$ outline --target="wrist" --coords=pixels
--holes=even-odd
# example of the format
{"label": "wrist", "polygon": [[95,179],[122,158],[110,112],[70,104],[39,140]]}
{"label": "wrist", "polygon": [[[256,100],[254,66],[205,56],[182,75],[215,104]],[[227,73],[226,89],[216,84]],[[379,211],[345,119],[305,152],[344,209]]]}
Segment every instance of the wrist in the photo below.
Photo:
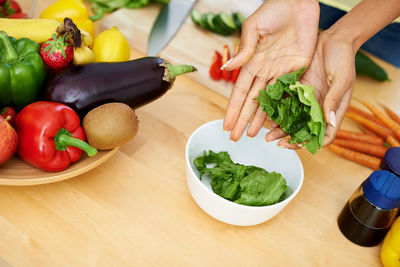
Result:
{"label": "wrist", "polygon": [[326,38],[335,42],[339,42],[347,45],[351,47],[352,50],[354,55],[355,55],[364,42],[362,33],[351,27],[347,27],[344,25],[340,25],[338,28],[335,24],[333,26],[324,32],[323,32],[326,36]]}

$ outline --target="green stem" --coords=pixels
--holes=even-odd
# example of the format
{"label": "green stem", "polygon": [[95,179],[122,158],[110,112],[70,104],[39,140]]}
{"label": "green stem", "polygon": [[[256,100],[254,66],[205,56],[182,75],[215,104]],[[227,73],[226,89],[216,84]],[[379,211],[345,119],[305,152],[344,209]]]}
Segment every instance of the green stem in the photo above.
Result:
{"label": "green stem", "polygon": [[7,60],[8,61],[16,60],[18,59],[18,55],[12,45],[10,40],[8,36],[5,31],[0,31],[0,43],[2,43],[5,48],[5,57]]}
{"label": "green stem", "polygon": [[80,139],[72,137],[71,133],[69,133],[66,129],[62,128],[57,134],[55,138],[56,148],[57,150],[61,151],[65,151],[65,149],[69,146],[77,147],[78,148],[84,151],[89,155],[87,156],[92,156],[96,155],[97,151],[97,149],[91,146],[87,143]]}
{"label": "green stem", "polygon": [[167,63],[167,68],[169,72],[169,77],[172,79],[174,79],[178,76],[183,74],[193,72],[198,70],[193,66],[191,65],[173,65],[169,63]]}
{"label": "green stem", "polygon": [[95,15],[89,16],[90,20],[95,21],[99,20],[100,19],[104,16],[105,10],[106,9],[101,6],[95,3],[94,2],[92,6],[92,10],[94,14]]}

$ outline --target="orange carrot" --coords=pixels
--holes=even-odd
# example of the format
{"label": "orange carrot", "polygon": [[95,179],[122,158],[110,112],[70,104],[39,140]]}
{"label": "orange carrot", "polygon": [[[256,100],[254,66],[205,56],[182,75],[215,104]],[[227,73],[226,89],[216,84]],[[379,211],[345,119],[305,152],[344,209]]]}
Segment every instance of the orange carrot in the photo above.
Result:
{"label": "orange carrot", "polygon": [[340,129],[337,134],[336,137],[338,138],[355,140],[360,141],[367,143],[378,145],[383,145],[385,141],[381,137],[375,136],[354,132],[344,130]]}
{"label": "orange carrot", "polygon": [[369,130],[364,127],[361,126],[361,131],[365,134],[372,136],[377,136],[375,133]]}
{"label": "orange carrot", "polygon": [[383,112],[376,108],[375,106],[368,102],[363,100],[357,100],[360,102],[364,105],[377,117],[391,130],[392,130],[397,137],[400,138],[400,125],[393,120]]}
{"label": "orange carrot", "polygon": [[388,107],[384,105],[382,105],[386,112],[392,120],[393,120],[399,124],[400,124],[400,116],[395,112]]}
{"label": "orange carrot", "polygon": [[389,129],[385,127],[375,123],[357,114],[348,112],[345,116],[346,116],[358,122],[364,126],[364,127],[382,137],[385,139],[389,136],[393,135],[393,132]]}
{"label": "orange carrot", "polygon": [[386,140],[388,144],[389,143],[392,147],[400,147],[400,142],[394,137],[392,136],[388,136]]}
{"label": "orange carrot", "polygon": [[384,157],[385,154],[388,149],[388,148],[382,145],[369,144],[362,141],[351,140],[345,139],[336,138],[333,143],[333,144],[346,148],[359,152],[367,154],[381,158]]}
{"label": "orange carrot", "polygon": [[368,155],[358,152],[343,148],[334,144],[332,144],[328,146],[329,149],[342,157],[370,168],[374,170],[378,170],[380,166],[381,162],[381,159],[373,156]]}
{"label": "orange carrot", "polygon": [[385,126],[382,121],[373,115],[362,110],[353,106],[351,106],[348,108],[348,112],[354,113],[362,116],[369,120],[374,121],[374,122],[383,126]]}

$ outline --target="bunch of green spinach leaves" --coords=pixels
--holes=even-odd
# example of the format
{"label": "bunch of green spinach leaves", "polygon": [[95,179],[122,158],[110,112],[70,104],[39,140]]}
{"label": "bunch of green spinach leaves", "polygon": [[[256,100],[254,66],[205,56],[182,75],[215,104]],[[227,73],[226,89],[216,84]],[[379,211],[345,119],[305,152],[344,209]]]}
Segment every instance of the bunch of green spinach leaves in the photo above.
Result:
{"label": "bunch of green spinach leaves", "polygon": [[323,144],[326,128],[326,124],[321,107],[315,97],[313,86],[302,84],[298,81],[305,70],[305,66],[298,71],[286,74],[278,78],[275,83],[267,86],[266,90],[260,90],[260,95],[256,98],[262,108],[268,115],[270,119],[280,125],[280,128],[291,137],[291,143],[305,143],[305,147],[314,155]]}
{"label": "bunch of green spinach leaves", "polygon": [[[214,192],[224,198],[239,204],[254,206],[262,206],[274,204],[284,199],[288,187],[285,180],[280,173],[272,172],[270,173],[260,167],[243,165],[232,161],[229,154],[225,151],[217,153],[209,150],[208,154],[204,151],[203,156],[199,156],[194,160],[194,164],[200,173],[200,180],[205,173],[211,175],[211,186]],[[216,164],[212,167],[208,167],[209,164]]]}
{"label": "bunch of green spinach leaves", "polygon": [[128,8],[139,8],[144,7],[150,4],[151,3],[163,3],[167,4],[171,1],[169,0],[90,0],[88,1],[92,3],[92,10],[94,14],[95,15],[89,17],[92,21],[96,21],[100,19],[104,16],[104,13],[112,12],[113,11],[123,7]]}

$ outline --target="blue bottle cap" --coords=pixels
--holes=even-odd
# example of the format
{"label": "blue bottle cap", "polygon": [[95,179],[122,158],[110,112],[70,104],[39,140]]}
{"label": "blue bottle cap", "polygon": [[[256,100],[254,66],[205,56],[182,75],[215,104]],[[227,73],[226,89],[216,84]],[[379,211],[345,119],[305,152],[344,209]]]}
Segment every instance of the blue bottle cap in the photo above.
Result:
{"label": "blue bottle cap", "polygon": [[390,171],[394,173],[399,176],[400,176],[400,147],[394,147],[392,148],[391,148],[385,153],[384,160],[386,164],[386,168]]}
{"label": "blue bottle cap", "polygon": [[400,207],[400,178],[394,174],[388,171],[384,170],[379,170],[374,172],[363,182],[362,187],[364,192],[364,196],[373,204],[381,209],[390,210]]}

